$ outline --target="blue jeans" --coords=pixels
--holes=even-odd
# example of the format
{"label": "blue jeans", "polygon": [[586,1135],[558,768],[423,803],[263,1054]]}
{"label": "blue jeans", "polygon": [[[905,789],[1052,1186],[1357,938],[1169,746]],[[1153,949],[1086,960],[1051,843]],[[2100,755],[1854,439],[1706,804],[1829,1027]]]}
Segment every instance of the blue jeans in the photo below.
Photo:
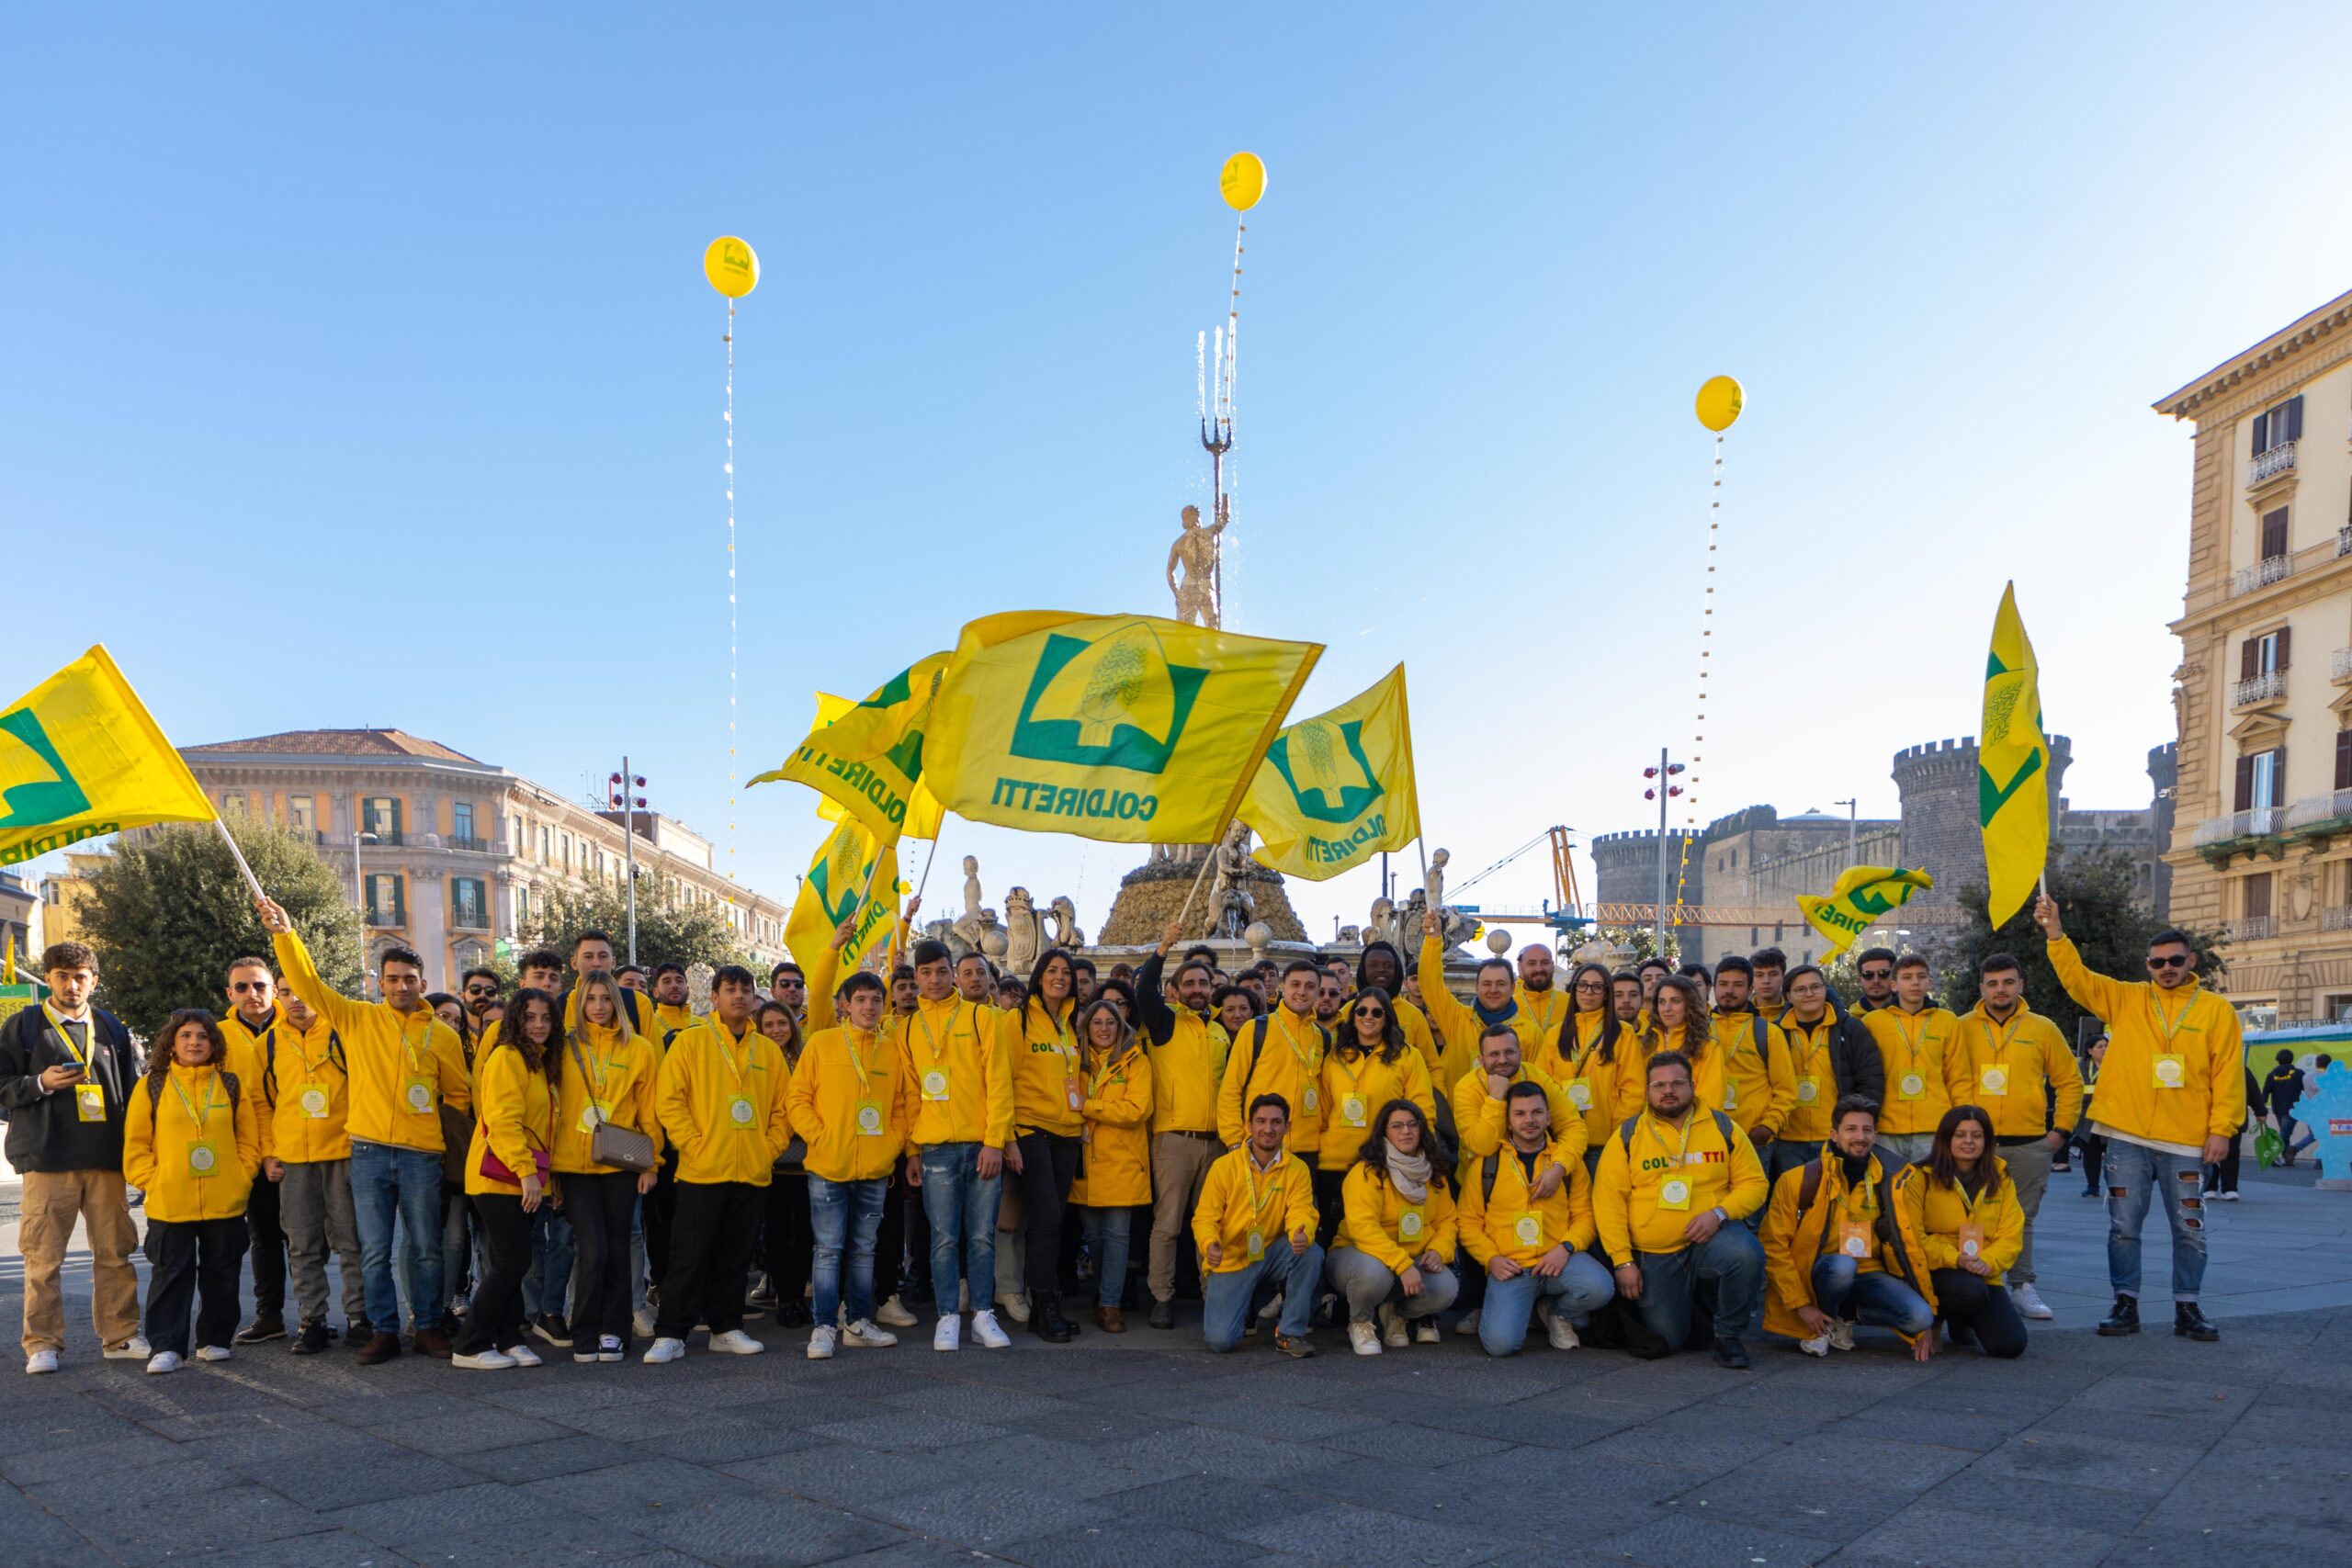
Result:
{"label": "blue jeans", "polygon": [[2111,1289],[2118,1294],[2139,1297],[2142,1280],[2142,1230],[2154,1195],[2160,1190],[2172,1240],[2172,1289],[2176,1302],[2197,1302],[2208,1258],[2202,1217],[2202,1165],[2199,1156],[2178,1156],[2118,1138],[2107,1140],[2104,1180],[2110,1220],[2108,1258]]}
{"label": "blue jeans", "polygon": [[842,1304],[844,1242],[849,1246],[848,1320],[853,1323],[872,1318],[876,1244],[888,1187],[885,1178],[843,1183],[831,1181],[810,1173],[807,1178],[814,1243],[811,1278],[813,1314],[817,1326],[832,1326]]}
{"label": "blue jeans", "polygon": [[1283,1337],[1303,1337],[1310,1332],[1313,1308],[1325,1258],[1322,1247],[1312,1244],[1295,1254],[1287,1234],[1270,1239],[1261,1258],[1237,1270],[1207,1272],[1204,1280],[1204,1330],[1208,1348],[1220,1353],[1233,1350],[1242,1338],[1261,1284],[1270,1283],[1283,1292],[1283,1309],[1278,1327]]}
{"label": "blue jeans", "polygon": [[990,1310],[995,1282],[996,1230],[1002,1177],[979,1177],[977,1163],[983,1145],[976,1142],[926,1145],[921,1155],[922,1211],[930,1225],[930,1278],[937,1310],[944,1318],[959,1311],[959,1284],[970,1283],[974,1311]]}
{"label": "blue jeans", "polygon": [[[1777,1138],[1763,1150],[1768,1182],[1776,1185],[1782,1175],[1789,1170],[1797,1168],[1822,1154],[1825,1141]],[[1760,1218],[1770,1201],[1750,1217],[1760,1224]],[[1750,1224],[1751,1231],[1757,1228],[1757,1224]]]}
{"label": "blue jeans", "polygon": [[1860,1272],[1857,1259],[1835,1253],[1817,1258],[1811,1274],[1815,1307],[1832,1317],[1894,1330],[1910,1337],[1926,1332],[1933,1324],[1934,1313],[1922,1297],[1896,1277],[1883,1271]]}
{"label": "blue jeans", "polygon": [[435,1303],[424,1299],[417,1289],[415,1262],[421,1248],[420,1239],[403,1224],[396,1226],[399,1237],[394,1258],[395,1283],[407,1303],[411,1318],[438,1324],[443,1311],[450,1308],[459,1296],[467,1277],[475,1217],[471,1202],[462,1191],[445,1189],[439,1242],[445,1300]]}
{"label": "blue jeans", "polygon": [[560,1316],[566,1314],[568,1293],[576,1264],[576,1239],[570,1220],[550,1205],[544,1202],[532,1215],[531,1264],[522,1281],[522,1296],[526,1320],[551,1314]]}
{"label": "blue jeans", "polygon": [[[391,1267],[395,1220],[413,1237],[438,1237],[441,1232],[441,1154],[354,1139],[351,1149],[350,1174],[368,1315],[378,1333],[397,1334],[401,1322]],[[447,1306],[439,1247],[419,1247],[411,1266],[412,1302],[417,1305],[419,1326],[438,1328],[440,1311]]]}
{"label": "blue jeans", "polygon": [[1636,1253],[1636,1263],[1643,1277],[1643,1293],[1636,1305],[1645,1324],[1675,1350],[1681,1350],[1689,1337],[1701,1284],[1712,1281],[1714,1288],[1713,1317],[1718,1337],[1737,1337],[1753,1318],[1765,1271],[1761,1243],[1742,1225],[1724,1224],[1704,1244],[1692,1244],[1673,1253]]}
{"label": "blue jeans", "polygon": [[1589,1255],[1572,1252],[1559,1275],[1545,1278],[1530,1269],[1505,1280],[1488,1275],[1477,1335],[1487,1355],[1499,1357],[1516,1354],[1526,1339],[1532,1313],[1539,1305],[1549,1302],[1552,1312],[1574,1319],[1597,1310],[1613,1298],[1616,1287],[1609,1270]]}
{"label": "blue jeans", "polygon": [[1093,1260],[1096,1273],[1098,1307],[1117,1307],[1123,1295],[1129,1260],[1133,1208],[1126,1206],[1100,1207],[1089,1205],[1080,1208],[1081,1231]]}

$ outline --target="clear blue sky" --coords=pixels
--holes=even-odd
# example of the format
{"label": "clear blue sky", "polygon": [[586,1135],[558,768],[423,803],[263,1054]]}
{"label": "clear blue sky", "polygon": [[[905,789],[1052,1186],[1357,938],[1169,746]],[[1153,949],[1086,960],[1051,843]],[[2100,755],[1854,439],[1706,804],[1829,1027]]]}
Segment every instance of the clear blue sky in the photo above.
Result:
{"label": "clear blue sky", "polygon": [[[2352,33],[2343,6],[2278,5],[2242,23],[2200,7],[1943,9],[1415,9],[763,8],[58,9],[19,15],[0,66],[0,513],[17,572],[10,692],[103,637],[183,743],[300,727],[401,726],[567,790],[629,749],[667,811],[726,837],[720,305],[697,268],[711,236],[748,236],[765,265],[738,333],[745,775],[799,737],[818,685],[860,692],[981,613],[1031,606],[1166,611],[1160,571],[1178,509],[1207,489],[1193,430],[1193,334],[1220,317],[1232,230],[1214,181],[1228,152],[1258,150],[1272,177],[1250,229],[1230,622],[1330,646],[1300,711],[1342,701],[1402,656],[1410,668],[1427,830],[1468,872],[1559,820],[1587,835],[1643,823],[1639,767],[1691,733],[1709,446],[1689,406],[1707,374],[1740,375],[1751,401],[1731,441],[1702,819],[1757,801],[1893,812],[1895,750],[1973,730],[1985,633],[2009,575],[2042,657],[2049,721],[2075,738],[2078,805],[2144,803],[2143,751],[2166,738],[2186,539],[2188,435],[2147,403],[2352,284],[2352,128],[2328,89]],[[1136,851],[951,824],[944,854],[980,853],[991,903],[1010,882],[1077,897],[1091,931]],[[744,880],[786,896],[818,836],[805,790],[752,791],[740,811]],[[1364,874],[1294,892],[1315,931],[1359,916],[1375,889]],[[1549,881],[1533,857],[1481,891],[1532,902]]]}

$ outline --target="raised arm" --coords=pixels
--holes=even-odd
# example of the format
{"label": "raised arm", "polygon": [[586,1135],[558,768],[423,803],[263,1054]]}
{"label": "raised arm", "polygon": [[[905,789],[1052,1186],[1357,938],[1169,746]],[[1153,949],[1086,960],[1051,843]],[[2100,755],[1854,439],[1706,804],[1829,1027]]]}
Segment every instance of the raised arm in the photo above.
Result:
{"label": "raised arm", "polygon": [[366,1004],[348,999],[324,983],[284,908],[265,897],[254,901],[263,924],[272,934],[273,948],[288,987],[312,1010],[324,1016],[347,1041],[354,1038],[366,1013]]}

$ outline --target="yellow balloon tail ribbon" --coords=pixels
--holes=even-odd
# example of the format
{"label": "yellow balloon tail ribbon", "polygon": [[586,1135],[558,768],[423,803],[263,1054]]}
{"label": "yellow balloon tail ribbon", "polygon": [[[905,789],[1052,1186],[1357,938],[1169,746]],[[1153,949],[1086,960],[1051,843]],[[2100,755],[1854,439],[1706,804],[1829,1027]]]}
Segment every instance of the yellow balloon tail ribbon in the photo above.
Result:
{"label": "yellow balloon tail ribbon", "polygon": [[[1679,861],[1675,898],[1678,916],[1684,903],[1691,844],[1697,833],[1700,781],[1711,667],[1713,618],[1715,614],[1723,478],[1724,431],[1714,431],[1707,542],[1707,560],[1703,576],[1702,614],[1693,743],[1687,767],[1687,782],[1684,787],[1686,829]],[[1667,787],[1668,782],[1662,776],[1659,787]]]}
{"label": "yellow balloon tail ribbon", "polygon": [[725,407],[725,493],[727,504],[727,599],[729,627],[728,725],[728,875],[730,882],[736,878],[738,844],[736,816],[738,780],[739,637],[738,571],[733,387],[736,299],[731,296],[727,298]]}

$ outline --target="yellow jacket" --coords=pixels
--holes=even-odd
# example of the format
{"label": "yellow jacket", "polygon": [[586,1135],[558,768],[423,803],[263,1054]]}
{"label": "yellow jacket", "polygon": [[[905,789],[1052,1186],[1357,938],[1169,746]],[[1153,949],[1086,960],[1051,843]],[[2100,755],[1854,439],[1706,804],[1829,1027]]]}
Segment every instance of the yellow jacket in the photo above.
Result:
{"label": "yellow jacket", "polygon": [[774,1161],[791,1141],[786,1102],[791,1076],[779,1048],[748,1022],[741,1037],[735,1037],[717,1012],[671,1038],[656,1077],[656,1107],[668,1143],[679,1149],[676,1180],[705,1185],[736,1182],[763,1187],[771,1183]]}
{"label": "yellow jacket", "polygon": [[1652,1057],[1669,1049],[1690,1056],[1694,1092],[1701,1106],[1725,1110],[1725,1055],[1719,1041],[1710,1039],[1694,1056],[1687,1042],[1688,1029],[1684,1026],[1664,1028],[1649,1019],[1643,1029],[1621,1034],[1611,1125],[1641,1114],[1645,1108],[1648,1063]]}
{"label": "yellow jacket", "polygon": [[[1442,1070],[1454,1078],[1476,1064],[1486,1024],[1476,1010],[1460,1001],[1446,987],[1442,946],[1436,937],[1424,937],[1419,959],[1419,976],[1424,1006],[1430,1021],[1444,1038]],[[1520,1038],[1522,1061],[1532,1061],[1544,1052],[1548,1034],[1556,1032],[1556,1018],[1553,1028],[1547,1031],[1544,1018],[1525,1005],[1517,1005],[1518,993],[1515,987],[1513,1013],[1506,1021]],[[1564,1015],[1566,1004],[1554,1010]]]}
{"label": "yellow jacket", "polygon": [[1318,1169],[1342,1172],[1354,1163],[1365,1140],[1374,1134],[1374,1121],[1383,1106],[1399,1097],[1415,1102],[1432,1129],[1436,1126],[1436,1106],[1426,1062],[1408,1045],[1393,1063],[1383,1062],[1377,1055],[1329,1050],[1324,1055],[1318,1089],[1320,1126],[1317,1143]]}
{"label": "yellow jacket", "polygon": [[1152,1200],[1149,1149],[1154,1069],[1149,1057],[1136,1045],[1107,1062],[1091,1047],[1083,1072],[1084,1095],[1081,1168],[1068,1200],[1072,1203],[1108,1208],[1148,1203]]}
{"label": "yellow jacket", "polygon": [[264,1158],[276,1156],[274,1107],[267,1089],[274,1045],[281,1031],[291,1032],[282,1010],[274,1009],[269,1023],[257,1032],[245,1021],[242,1013],[232,1008],[218,1021],[229,1052],[224,1066],[238,1078],[243,1092],[256,1095]]}
{"label": "yellow jacket", "polygon": [[[1957,1184],[1949,1189],[1939,1186],[1923,1168],[1912,1168],[1918,1178],[1897,1186],[1898,1201],[1907,1211],[1904,1217],[1909,1229],[1918,1234],[1928,1270],[1961,1268],[1965,1240],[1977,1243],[1976,1258],[1989,1266],[1988,1284],[2004,1284],[2006,1272],[2020,1257],[2027,1222],[2005,1162],[1995,1158],[1995,1168],[2001,1177],[1999,1190],[1970,1201],[1964,1189]],[[1977,1226],[1979,1234],[1963,1237],[1963,1227]]]}
{"label": "yellow jacket", "polygon": [[917,1090],[908,1141],[917,1149],[934,1145],[977,1143],[1001,1151],[1012,1139],[1014,1117],[1013,1052],[1005,1013],[951,995],[944,1002],[918,997],[915,1014],[885,1020],[880,1032],[906,1059],[908,1073]]}
{"label": "yellow jacket", "polygon": [[1549,1042],[1556,1037],[1561,1027],[1574,1012],[1573,997],[1555,985],[1540,993],[1529,991],[1523,981],[1514,981],[1513,998],[1522,1013],[1530,1017],[1542,1041]]}
{"label": "yellow jacket", "polygon": [[189,1069],[174,1062],[163,1081],[133,1081],[128,1096],[122,1176],[141,1192],[149,1219],[185,1224],[243,1215],[262,1159],[256,1089],[241,1079],[234,1103],[218,1071],[211,1065]]}
{"label": "yellow jacket", "polygon": [[1261,1173],[1256,1167],[1247,1145],[1229,1150],[1210,1165],[1193,1219],[1193,1235],[1204,1258],[1211,1243],[1222,1245],[1221,1261],[1205,1267],[1209,1272],[1237,1272],[1250,1265],[1249,1237],[1255,1231],[1267,1246],[1301,1230],[1312,1238],[1318,1223],[1307,1166],[1286,1150],[1278,1154],[1273,1164]]}
{"label": "yellow jacket", "polygon": [[[1969,1086],[1966,1102],[1983,1108],[1992,1117],[1996,1138],[2041,1136],[2053,1129],[2071,1134],[2084,1113],[2085,1088],[2077,1060],[2055,1022],[2019,1003],[2006,1025],[1994,1021],[1981,1002],[1960,1019],[1960,1052]],[[2055,1089],[2055,1111],[2051,1111],[2048,1089]]]}
{"label": "yellow jacket", "polygon": [[480,1097],[464,1177],[468,1195],[492,1194],[520,1195],[520,1182],[503,1182],[483,1173],[481,1160],[488,1150],[519,1178],[536,1170],[535,1151],[552,1154],[553,1108],[546,1073],[531,1069],[518,1046],[506,1045],[481,1054],[475,1073]]}
{"label": "yellow jacket", "polygon": [[1421,1055],[1434,1083],[1440,1079],[1442,1073],[1442,1055],[1430,1021],[1422,1010],[1408,998],[1399,995],[1390,998],[1392,1010],[1410,1046]]}
{"label": "yellow jacket", "polygon": [[1295,1013],[1278,1002],[1272,1011],[1246,1026],[1230,1047],[1219,1090],[1217,1133],[1227,1147],[1238,1148],[1247,1142],[1250,1103],[1264,1093],[1281,1094],[1289,1109],[1288,1149],[1302,1156],[1316,1153],[1320,1147],[1322,1115],[1320,1086],[1323,1058],[1329,1045],[1328,1033],[1311,1014]]}
{"label": "yellow jacket", "polygon": [[1176,1023],[1168,1043],[1157,1044],[1145,1034],[1145,1048],[1151,1061],[1153,1094],[1152,1132],[1217,1132],[1217,1097],[1230,1043],[1222,1024],[1171,999],[1168,1003]]}
{"label": "yellow jacket", "polygon": [[1598,1047],[1603,1028],[1612,1015],[1606,1008],[1573,1015],[1573,1037],[1567,1028],[1555,1033],[1532,1066],[1561,1086],[1586,1126],[1587,1148],[1596,1147],[1613,1124],[1618,1067],[1636,1048],[1632,1026],[1623,1027],[1608,1060],[1601,1060]]}
{"label": "yellow jacket", "polygon": [[1440,1173],[1432,1169],[1424,1201],[1410,1204],[1384,1172],[1360,1162],[1349,1171],[1342,1185],[1343,1214],[1333,1246],[1352,1247],[1398,1274],[1431,1249],[1446,1261],[1453,1259],[1458,1242],[1457,1209]]}
{"label": "yellow jacket", "polygon": [[1714,1013],[1714,1051],[1720,1057],[1724,1105],[1743,1130],[1752,1133],[1760,1127],[1776,1136],[1795,1106],[1795,1085],[1787,1042],[1781,1030],[1751,1010]]}
{"label": "yellow jacket", "polygon": [[1034,998],[1011,1015],[1004,1046],[1011,1055],[1014,1132],[1038,1131],[1074,1138],[1081,1134],[1083,1089],[1080,1076],[1080,1047],[1070,1027],[1077,1010],[1073,1003],[1057,1022],[1049,1018],[1046,1003]]}
{"label": "yellow jacket", "polygon": [[859,1181],[887,1176],[900,1159],[913,1118],[916,1089],[906,1054],[881,1036],[842,1024],[812,1034],[789,1077],[789,1127],[807,1143],[806,1171],[833,1182]]}
{"label": "yellow jacket", "polygon": [[[1594,1178],[1592,1201],[1598,1236],[1611,1266],[1632,1263],[1636,1253],[1672,1254],[1688,1247],[1683,1233],[1691,1216],[1720,1206],[1730,1222],[1741,1221],[1765,1204],[1769,1191],[1761,1165],[1746,1134],[1724,1113],[1696,1105],[1679,1132],[1645,1112],[1624,1122],[1605,1140]],[[1689,1183],[1678,1204],[1665,1189],[1677,1179]]]}
{"label": "yellow jacket", "polygon": [[2060,981],[2075,1000],[2107,1023],[2110,1041],[2098,1078],[2096,1123],[2147,1143],[2195,1149],[2209,1136],[2234,1137],[2245,1121],[2244,1047],[2239,1019],[2229,1003],[2193,977],[2167,993],[2148,983],[2119,981],[2088,972],[2071,939],[2061,937],[2047,945]]}
{"label": "yellow jacket", "polygon": [[[1473,1162],[1501,1148],[1508,1140],[1507,1102],[1491,1095],[1484,1068],[1475,1066],[1455,1082],[1451,1095],[1460,1172],[1464,1182]],[[1560,1084],[1523,1062],[1510,1082],[1534,1082],[1543,1089],[1549,1111],[1553,1144],[1562,1162],[1580,1161],[1588,1146],[1584,1120]]]}
{"label": "yellow jacket", "polygon": [[653,1022],[650,1028],[640,1032],[647,1034],[658,1050],[663,1039],[672,1032],[691,1027],[700,1021],[688,1004],[671,1004],[652,1002]]}
{"label": "yellow jacket", "polygon": [[1775,1026],[1781,1029],[1789,1052],[1793,1089],[1792,1110],[1776,1134],[1781,1140],[1823,1142],[1834,1129],[1831,1119],[1837,1096],[1837,1075],[1831,1034],[1838,1014],[1826,1008],[1810,1030],[1785,1008]]}
{"label": "yellow jacket", "polygon": [[[652,1140],[657,1159],[664,1145],[657,1101],[662,1049],[654,1036],[633,1033],[624,1041],[616,1028],[586,1023],[579,1026],[577,1042],[563,1044],[558,1105],[553,1118],[552,1168],[559,1174],[616,1174],[622,1168],[595,1165],[589,1158],[595,1122],[600,1119],[643,1133]],[[592,1100],[598,1115],[590,1114]]]}
{"label": "yellow jacket", "polygon": [[[1873,1148],[1871,1179],[1851,1193],[1848,1190],[1839,1156],[1832,1147],[1808,1164],[1783,1172],[1774,1187],[1760,1236],[1766,1258],[1766,1329],[1800,1339],[1809,1334],[1796,1309],[1818,1305],[1812,1284],[1813,1267],[1825,1253],[1838,1251],[1839,1236],[1829,1228],[1833,1215],[1866,1227],[1867,1255],[1858,1259],[1860,1271],[1883,1271],[1901,1280],[1934,1308],[1937,1299],[1928,1273],[1924,1239],[1917,1226],[1918,1199],[1906,1195],[1906,1186],[1926,1179],[1925,1167],[1904,1166],[1891,1149]],[[1805,1174],[1817,1166],[1821,1171],[1811,1206],[1801,1206]]]}
{"label": "yellow jacket", "polygon": [[348,1074],[347,1133],[351,1139],[437,1154],[444,1152],[439,1109],[470,1110],[471,1095],[462,1045],[455,1032],[421,1003],[415,1013],[401,1014],[385,1003],[353,1001],[324,985],[298,934],[274,934],[274,948],[288,986],[342,1038]]}
{"label": "yellow jacket", "polygon": [[259,1097],[264,1141],[263,1156],[290,1163],[311,1163],[347,1158],[351,1148],[348,1130],[349,1080],[342,1043],[324,1015],[314,1015],[309,1032],[299,1032],[282,1011],[263,1033],[250,1077],[239,1073],[243,1091]]}
{"label": "yellow jacket", "polygon": [[1914,1015],[1895,1005],[1858,1015],[1878,1047],[1885,1076],[1885,1096],[1877,1124],[1882,1134],[1932,1134],[1952,1105],[1969,1103],[1970,1082],[1956,1015],[1942,1008],[1928,1005]]}
{"label": "yellow jacket", "polygon": [[[1596,1233],[1592,1186],[1580,1157],[1560,1159],[1555,1144],[1536,1155],[1532,1180],[1516,1146],[1503,1148],[1466,1167],[1460,1202],[1460,1229],[1463,1247],[1483,1269],[1497,1255],[1531,1268],[1555,1246],[1565,1246],[1572,1256],[1590,1245]],[[1560,1166],[1566,1179],[1554,1194],[1540,1200],[1531,1198],[1532,1188],[1547,1168]],[[1491,1195],[1486,1190],[1486,1165],[1491,1159],[1496,1172]]]}

